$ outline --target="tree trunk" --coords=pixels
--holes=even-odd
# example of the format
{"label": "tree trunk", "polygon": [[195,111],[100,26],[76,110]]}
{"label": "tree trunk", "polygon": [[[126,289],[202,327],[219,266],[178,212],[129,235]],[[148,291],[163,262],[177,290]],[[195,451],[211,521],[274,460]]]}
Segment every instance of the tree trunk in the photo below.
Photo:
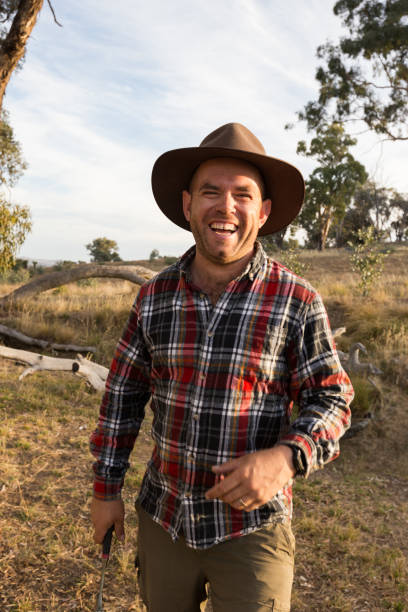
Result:
{"label": "tree trunk", "polygon": [[23,56],[26,44],[36,22],[38,14],[41,9],[43,4],[43,0],[21,0],[9,31],[0,48],[0,110],[1,108],[6,88],[12,73],[19,61]]}
{"label": "tree trunk", "polygon": [[331,225],[332,219],[332,214],[330,210],[327,210],[323,216],[321,230],[320,228],[319,245],[319,249],[320,251],[324,250]]}
{"label": "tree trunk", "polygon": [[337,225],[336,230],[336,248],[340,248],[342,247],[344,242],[343,239],[343,230],[345,217],[343,217],[339,222]]}
{"label": "tree trunk", "polygon": [[35,277],[32,281],[20,287],[6,296],[0,299],[0,306],[5,306],[19,302],[45,291],[72,282],[82,279],[101,277],[116,278],[127,280],[136,284],[141,285],[154,276],[156,273],[148,269],[141,266],[129,266],[90,264],[81,264],[73,267]]}

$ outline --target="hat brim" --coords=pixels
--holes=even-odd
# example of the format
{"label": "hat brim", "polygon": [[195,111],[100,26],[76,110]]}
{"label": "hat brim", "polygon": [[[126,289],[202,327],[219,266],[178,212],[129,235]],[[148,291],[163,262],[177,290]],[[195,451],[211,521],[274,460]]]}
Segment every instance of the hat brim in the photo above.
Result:
{"label": "hat brim", "polygon": [[260,236],[276,233],[289,225],[300,211],[303,202],[305,187],[302,175],[297,168],[286,162],[276,158],[241,150],[215,147],[193,147],[172,150],[163,154],[156,160],[152,172],[152,188],[155,199],[162,212],[174,223],[184,229],[190,231],[189,224],[184,216],[182,204],[182,190],[188,190],[192,175],[200,164],[210,159],[223,157],[239,159],[255,165],[261,173],[265,184],[265,199],[270,198],[272,202],[271,212],[266,222],[259,231]]}

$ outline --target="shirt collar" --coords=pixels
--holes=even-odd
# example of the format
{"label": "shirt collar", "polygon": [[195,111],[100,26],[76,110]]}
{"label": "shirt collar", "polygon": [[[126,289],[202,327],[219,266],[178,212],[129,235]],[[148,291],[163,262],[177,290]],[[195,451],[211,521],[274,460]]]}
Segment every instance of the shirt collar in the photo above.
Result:
{"label": "shirt collar", "polygon": [[[256,240],[254,247],[254,254],[243,272],[236,280],[242,280],[247,275],[251,281],[259,274],[266,260],[266,254],[260,242]],[[196,246],[194,245],[187,250],[178,261],[176,265],[179,269],[181,275],[188,278],[188,271],[195,256]]]}

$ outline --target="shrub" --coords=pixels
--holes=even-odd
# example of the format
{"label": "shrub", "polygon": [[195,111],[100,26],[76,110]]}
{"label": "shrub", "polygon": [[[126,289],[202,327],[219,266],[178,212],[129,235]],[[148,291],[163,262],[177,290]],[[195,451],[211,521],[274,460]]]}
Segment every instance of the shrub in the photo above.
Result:
{"label": "shrub", "polygon": [[372,288],[373,282],[380,277],[383,271],[384,259],[389,254],[389,250],[380,251],[380,247],[374,236],[374,226],[364,229],[359,229],[356,235],[358,240],[357,244],[348,243],[353,250],[350,260],[353,271],[360,275],[360,281],[358,287],[360,288],[362,296],[368,296]]}

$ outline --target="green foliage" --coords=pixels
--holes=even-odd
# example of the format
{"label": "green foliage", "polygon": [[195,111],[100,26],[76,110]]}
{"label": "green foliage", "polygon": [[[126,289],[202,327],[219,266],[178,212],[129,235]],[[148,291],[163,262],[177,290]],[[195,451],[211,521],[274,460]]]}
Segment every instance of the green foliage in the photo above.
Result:
{"label": "green foliage", "polygon": [[105,237],[93,239],[92,243],[87,244],[86,248],[89,252],[91,256],[91,261],[99,263],[110,262],[116,262],[121,261],[118,252],[118,246],[116,242]]}
{"label": "green foliage", "polygon": [[319,164],[311,174],[306,184],[306,196],[304,205],[298,219],[298,223],[307,233],[307,246],[321,250],[325,248],[333,223],[339,223],[343,218],[357,188],[367,180],[367,174],[364,166],[353,157],[349,151],[349,147],[355,144],[356,140],[350,137],[339,123],[317,127],[315,136],[308,147],[305,141],[299,141],[297,149],[298,153],[316,158]]}
{"label": "green foliage", "polygon": [[385,237],[388,231],[388,223],[391,211],[389,199],[391,193],[389,189],[378,187],[373,181],[369,181],[356,191],[352,205],[346,212],[337,244],[338,248],[351,242],[354,244],[359,241],[358,236],[358,230],[363,230],[370,226],[374,226],[374,234],[377,239]]}
{"label": "green foliage", "polygon": [[13,268],[0,275],[0,279],[8,283],[14,284],[18,284],[22,283],[23,284],[29,281],[31,277],[30,273],[28,269],[21,268],[15,269]]}
{"label": "green foliage", "polygon": [[286,250],[281,252],[279,259],[286,267],[299,276],[305,276],[306,272],[310,267],[310,265],[306,263],[301,261],[299,248],[291,247]]}
{"label": "green foliage", "polygon": [[382,274],[384,261],[389,252],[380,252],[374,233],[374,229],[372,225],[368,228],[358,230],[357,235],[358,242],[354,246],[351,242],[350,245],[353,249],[353,253],[350,258],[352,269],[360,275],[359,287],[363,296],[369,295],[373,284]]}
{"label": "green foliage", "polygon": [[8,122],[8,114],[3,109],[0,114],[0,185],[5,185],[9,187],[13,187],[27,167],[27,165],[23,158],[20,143],[15,139],[13,131]]}
{"label": "green foliage", "polygon": [[[31,229],[30,213],[27,207],[9,203],[0,192],[0,274],[4,274],[13,267],[18,250],[23,243],[27,234]],[[3,110],[0,114],[0,185],[10,188],[14,186],[27,166],[23,158],[20,145],[14,137],[13,131],[8,122],[8,114]]]}
{"label": "green foliage", "polygon": [[390,205],[394,212],[395,218],[391,223],[391,228],[395,233],[395,237],[398,242],[401,242],[408,239],[408,196],[406,195],[404,196],[398,193],[394,192],[391,200]]}
{"label": "green foliage", "polygon": [[157,260],[160,256],[159,251],[157,249],[153,249],[150,254],[149,259],[151,261]]}
{"label": "green foliage", "polygon": [[258,239],[264,247],[265,251],[269,254],[275,253],[281,249],[285,248],[285,237],[289,228],[291,235],[295,232],[295,224],[293,224],[288,228],[284,228],[278,232],[270,235],[259,237]]}
{"label": "green foliage", "polygon": [[65,269],[69,269],[74,267],[77,265],[76,262],[68,260],[60,260],[55,263],[53,267],[53,271],[60,271]]}
{"label": "green foliage", "polygon": [[11,269],[15,263],[16,254],[18,250],[23,243],[27,234],[31,229],[31,221],[29,209],[26,207],[18,205],[12,205],[0,197],[0,273],[4,273]]}
{"label": "green foliage", "polygon": [[366,379],[360,376],[352,375],[351,379],[355,394],[354,400],[351,405],[352,414],[354,418],[361,418],[368,414],[377,412],[381,406],[381,395],[377,389]]}
{"label": "green foliage", "polygon": [[318,99],[307,104],[302,112],[298,113],[299,119],[307,122],[308,129],[314,130],[317,126],[334,120],[342,122],[349,119],[365,121],[368,128],[393,140],[408,138],[408,29],[406,0],[338,0],[334,7],[334,13],[341,18],[348,33],[337,45],[329,42],[319,47],[316,56],[325,63],[317,69],[316,78],[319,84],[319,94]]}
{"label": "green foliage", "polygon": [[150,254],[149,259],[150,262],[157,262],[162,261],[164,265],[171,265],[177,261],[179,257],[164,255],[162,256],[157,249],[153,249]]}
{"label": "green foliage", "polygon": [[163,260],[166,265],[172,265],[172,264],[177,262],[178,261],[178,257],[174,256],[163,256]]}

